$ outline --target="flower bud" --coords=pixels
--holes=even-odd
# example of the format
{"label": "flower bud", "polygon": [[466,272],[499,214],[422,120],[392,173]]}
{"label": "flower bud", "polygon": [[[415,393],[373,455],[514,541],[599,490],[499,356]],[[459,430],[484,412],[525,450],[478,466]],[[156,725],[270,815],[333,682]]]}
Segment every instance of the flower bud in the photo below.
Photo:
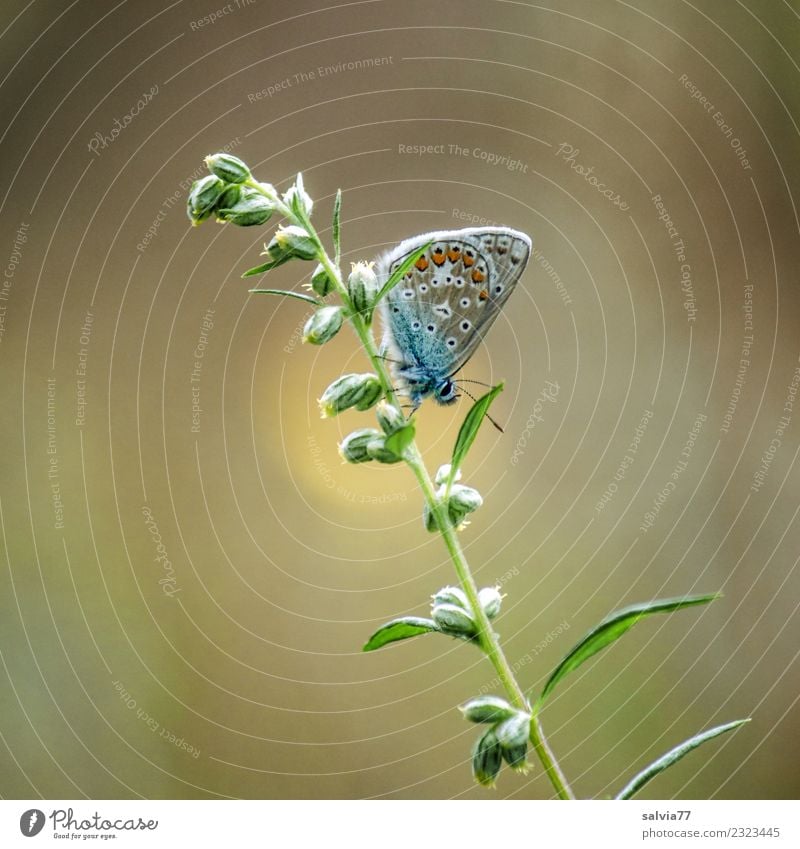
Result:
{"label": "flower bud", "polygon": [[467,720],[476,723],[489,723],[496,724],[513,716],[517,712],[508,702],[501,698],[489,695],[485,695],[471,700],[459,708]]}
{"label": "flower bud", "polygon": [[473,774],[477,782],[486,787],[493,787],[502,763],[501,749],[497,742],[493,730],[489,729],[485,734],[480,737],[473,748],[472,757],[472,766]]}
{"label": "flower bud", "polygon": [[423,522],[427,531],[431,533],[435,533],[439,531],[439,527],[435,515],[430,509],[428,503],[426,502],[423,507]]}
{"label": "flower bud", "polygon": [[459,484],[453,484],[450,491],[450,497],[448,503],[449,516],[453,525],[457,527],[461,526],[466,515],[476,510],[482,505],[483,501],[478,491],[470,487]]}
{"label": "flower bud", "polygon": [[385,443],[385,435],[379,433],[367,446],[367,452],[371,458],[385,464],[393,464],[401,461],[402,457],[387,449]]}
{"label": "flower bud", "polygon": [[447,586],[438,591],[432,597],[434,606],[440,604],[453,604],[459,606],[469,612],[470,608],[469,602],[465,593],[459,587]]}
{"label": "flower bud", "polygon": [[325,306],[319,308],[310,316],[305,325],[303,333],[303,341],[316,345],[324,344],[335,336],[343,325],[343,309],[339,306]]}
{"label": "flower bud", "polygon": [[291,259],[311,260],[316,258],[316,244],[304,228],[292,225],[278,229],[267,247],[266,252],[272,263],[281,264]]}
{"label": "flower bud", "polygon": [[[451,464],[445,464],[440,466],[435,476],[435,481],[436,485],[445,485],[450,475],[451,468]],[[460,470],[455,473],[454,482],[456,482],[460,480],[462,476]]]}
{"label": "flower bud", "polygon": [[210,172],[227,183],[242,183],[251,178],[250,170],[247,165],[239,158],[226,153],[217,153],[206,157],[205,162]]}
{"label": "flower bud", "polygon": [[[320,399],[319,403],[323,418],[332,417],[343,411],[352,407],[363,411],[376,402],[382,391],[382,387],[377,377],[373,374],[347,374],[334,381],[325,391]],[[374,432],[379,435],[378,431]]]}
{"label": "flower bud", "polygon": [[304,189],[302,174],[298,173],[295,184],[284,194],[283,199],[284,203],[297,215],[303,214],[310,216],[313,206],[313,201]]}
{"label": "flower bud", "polygon": [[507,747],[519,745],[527,742],[530,734],[530,725],[531,719],[530,714],[519,710],[515,710],[512,715],[505,719],[496,726],[495,732],[498,743],[503,747]]}
{"label": "flower bud", "polygon": [[442,632],[455,636],[472,638],[477,632],[476,624],[468,612],[458,605],[450,604],[436,604],[432,610],[432,617]]}
{"label": "flower bud", "polygon": [[334,290],[334,284],[323,265],[319,264],[315,270],[311,278],[310,287],[319,296],[324,297]]}
{"label": "flower bud", "polygon": [[209,175],[199,180],[194,182],[187,198],[187,215],[195,226],[210,216],[216,204],[226,189],[225,183],[214,175]]}
{"label": "flower bud", "polygon": [[402,412],[396,407],[385,400],[381,400],[376,407],[376,416],[379,424],[386,435],[390,435],[406,425],[407,421]]}
{"label": "flower bud", "polygon": [[376,375],[367,375],[370,379],[366,381],[363,386],[361,395],[355,405],[356,410],[363,412],[371,408],[379,401],[383,394],[383,387]]}
{"label": "flower bud", "polygon": [[273,214],[275,207],[273,203],[256,190],[248,186],[242,186],[237,184],[229,187],[222,196],[217,205],[217,221],[228,222],[240,226],[251,226],[264,224]]}
{"label": "flower bud", "polygon": [[490,620],[495,618],[499,614],[503,596],[500,592],[498,587],[487,587],[479,590],[479,602],[486,615]]}
{"label": "flower bud", "polygon": [[365,316],[372,308],[379,289],[378,279],[372,267],[375,263],[360,262],[352,264],[352,271],[348,278],[348,290],[353,309]]}
{"label": "flower bud", "polygon": [[523,711],[516,711],[513,715],[496,725],[494,729],[495,735],[501,750],[501,754],[511,767],[518,770],[525,770],[527,766],[525,759],[530,732],[531,716]]}
{"label": "flower bud", "polygon": [[367,446],[370,441],[381,434],[376,430],[369,428],[363,428],[355,431],[348,435],[339,445],[339,453],[345,461],[352,463],[358,463],[367,462],[373,459],[367,452]]}

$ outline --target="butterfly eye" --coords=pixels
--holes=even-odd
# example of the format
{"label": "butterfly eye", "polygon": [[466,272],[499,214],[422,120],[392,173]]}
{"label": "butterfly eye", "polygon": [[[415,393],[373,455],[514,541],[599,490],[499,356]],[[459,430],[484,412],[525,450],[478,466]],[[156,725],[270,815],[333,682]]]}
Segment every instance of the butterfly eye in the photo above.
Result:
{"label": "butterfly eye", "polygon": [[463,321],[462,321],[460,326],[461,326],[462,331],[466,331],[465,332],[469,330],[471,326],[471,325],[470,321],[465,320]]}
{"label": "butterfly eye", "polygon": [[410,289],[405,289],[407,290],[403,290],[402,295],[407,299],[413,299],[414,295],[414,291]]}
{"label": "butterfly eye", "polygon": [[412,329],[415,330],[420,330],[421,326],[421,322],[416,321],[412,323]]}
{"label": "butterfly eye", "polygon": [[455,347],[457,343],[456,339],[452,337],[451,337],[446,340],[446,342],[447,346],[451,348]]}
{"label": "butterfly eye", "polygon": [[418,288],[420,292],[425,293],[423,292],[427,292],[428,288],[427,284],[422,283],[424,284],[420,284]]}
{"label": "butterfly eye", "polygon": [[464,285],[464,280],[460,277],[455,279],[455,285],[458,287],[463,287]]}
{"label": "butterfly eye", "polygon": [[431,324],[428,324],[426,328],[427,331],[430,332],[434,332],[436,329],[435,325]]}
{"label": "butterfly eye", "polygon": [[460,302],[460,306],[463,308],[467,308],[470,304],[470,300],[467,298],[462,298]]}
{"label": "butterfly eye", "polygon": [[503,288],[501,285],[497,285],[494,290],[496,294],[498,294],[502,293],[503,289]]}

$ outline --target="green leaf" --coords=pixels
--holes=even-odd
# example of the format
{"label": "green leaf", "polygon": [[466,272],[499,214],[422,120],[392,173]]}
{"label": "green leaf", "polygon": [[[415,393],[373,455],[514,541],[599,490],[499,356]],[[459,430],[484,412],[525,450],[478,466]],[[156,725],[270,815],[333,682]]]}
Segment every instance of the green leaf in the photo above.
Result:
{"label": "green leaf", "polygon": [[718,594],[703,595],[664,599],[633,605],[613,613],[583,637],[560,662],[548,679],[537,702],[537,710],[556,686],[565,676],[601,650],[619,638],[641,619],[652,614],[671,612],[687,607],[709,603],[719,597]]}
{"label": "green leaf", "polygon": [[268,272],[278,267],[291,259],[291,256],[285,256],[268,262],[250,269],[242,274],[242,278],[246,278]]}
{"label": "green leaf", "polygon": [[630,799],[652,779],[678,761],[691,751],[705,742],[732,730],[751,720],[744,719],[731,722],[705,731],[683,742],[652,763],[633,778],[615,798],[620,800],[625,799]]}
{"label": "green leaf", "polygon": [[403,617],[386,623],[372,635],[364,646],[362,650],[366,652],[380,648],[390,643],[405,639],[425,633],[440,630],[432,620],[418,617]]}
{"label": "green leaf", "polygon": [[434,242],[429,242],[415,252],[411,253],[391,275],[379,291],[374,302],[375,306],[396,286],[411,267],[431,246]]}
{"label": "green leaf", "polygon": [[386,437],[385,442],[386,448],[398,456],[402,457],[405,450],[415,437],[415,428],[413,423],[410,423]]}
{"label": "green leaf", "polygon": [[335,253],[335,264],[338,269],[340,264],[341,254],[341,240],[340,219],[342,196],[341,189],[338,189],[335,197],[333,211],[332,233]]}
{"label": "green leaf", "polygon": [[448,492],[474,440],[490,405],[503,389],[505,384],[500,383],[475,402],[465,418],[458,433],[452,456],[450,473],[447,482]]}
{"label": "green leaf", "polygon": [[265,289],[257,288],[255,289],[250,289],[249,292],[255,294],[265,294],[285,296],[301,300],[312,304],[318,306],[321,302],[311,296],[296,292],[287,290],[271,289]]}

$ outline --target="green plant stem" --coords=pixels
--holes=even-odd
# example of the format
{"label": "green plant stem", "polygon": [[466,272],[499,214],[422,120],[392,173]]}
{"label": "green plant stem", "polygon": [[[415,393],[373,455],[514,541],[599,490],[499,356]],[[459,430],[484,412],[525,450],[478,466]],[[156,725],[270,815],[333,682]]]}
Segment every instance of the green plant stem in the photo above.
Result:
{"label": "green plant stem", "polygon": [[544,735],[537,713],[533,713],[531,720],[530,740],[548,776],[560,799],[576,799]]}
{"label": "green plant stem", "polygon": [[[455,528],[451,522],[444,503],[436,495],[435,487],[416,443],[412,441],[406,450],[404,460],[415,475],[429,509],[434,516],[458,577],[461,586],[467,596],[478,631],[480,645],[494,667],[498,677],[510,701],[516,708],[527,712],[531,709],[522,689],[517,681],[488,618],[479,602],[477,586],[473,577]],[[274,195],[266,191],[261,184],[251,180],[247,183],[275,202],[279,213],[293,220],[307,231],[318,245],[318,258],[345,304],[350,306],[350,299],[339,268],[329,257],[317,233],[307,216],[295,217],[294,213]],[[575,799],[574,795],[543,734],[538,716],[534,711],[531,722],[530,741],[560,799]],[[370,326],[361,314],[353,313],[349,319],[383,387],[386,400],[400,410],[388,369],[377,348]]]}

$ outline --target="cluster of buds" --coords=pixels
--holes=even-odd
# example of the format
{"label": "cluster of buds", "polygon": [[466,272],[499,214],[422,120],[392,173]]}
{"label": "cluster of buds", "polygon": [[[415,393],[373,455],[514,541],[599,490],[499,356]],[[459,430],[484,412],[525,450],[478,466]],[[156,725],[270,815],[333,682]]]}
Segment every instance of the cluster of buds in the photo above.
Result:
{"label": "cluster of buds", "polygon": [[353,432],[346,437],[339,446],[339,453],[345,461],[352,463],[360,463],[374,460],[382,463],[389,464],[400,462],[403,458],[386,447],[385,435],[376,429],[370,428],[363,428]]}
{"label": "cluster of buds", "polygon": [[[471,639],[477,636],[478,628],[466,594],[458,587],[446,586],[432,596],[431,615],[439,630],[443,633],[463,639]],[[479,591],[478,599],[483,611],[490,620],[495,618],[499,613],[503,596],[501,594],[498,587],[486,587]]]}
{"label": "cluster of buds", "polygon": [[353,408],[359,411],[364,411],[375,405],[383,394],[383,388],[377,376],[371,373],[364,374],[346,374],[339,378],[329,385],[319,400],[319,404],[323,419],[333,417],[348,409]]}
{"label": "cluster of buds", "polygon": [[[348,435],[339,446],[339,453],[346,462],[359,463],[374,460],[381,463],[390,464],[400,462],[403,458],[402,454],[403,446],[387,442],[392,436],[408,426],[408,422],[399,409],[385,400],[380,400],[376,407],[376,417],[381,429],[367,428],[360,429]],[[382,396],[382,388],[374,389],[374,382],[366,383],[366,378],[371,377],[376,381],[375,375],[347,375],[346,378],[361,378],[371,389],[365,389],[362,404],[373,405],[373,394],[377,392],[377,397]],[[340,383],[345,378],[341,378],[327,389],[320,403],[327,397],[338,396]],[[355,405],[357,410],[367,408]],[[323,416],[327,415],[323,409]]]}
{"label": "cluster of buds", "polygon": [[206,157],[205,161],[210,173],[193,184],[187,199],[187,215],[195,226],[215,214],[217,221],[232,223],[241,226],[263,225],[274,213],[277,205],[264,195],[263,189],[268,189],[273,196],[275,190],[270,186],[262,185],[261,190],[248,183],[253,179],[249,169],[242,160],[229,154],[219,153]]}
{"label": "cluster of buds", "polygon": [[529,713],[517,709],[501,698],[493,696],[483,696],[471,700],[460,708],[465,718],[472,722],[490,725],[489,729],[478,738],[472,752],[472,768],[476,781],[485,786],[493,786],[504,759],[513,769],[525,772],[528,767],[526,760],[527,749],[530,733],[531,717]]}
{"label": "cluster of buds", "polygon": [[[458,483],[461,477],[460,470],[454,477],[455,482],[447,486],[451,468],[449,464],[441,466],[436,475],[435,482],[440,486],[436,492],[436,497],[439,502],[446,505],[449,521],[458,530],[463,530],[468,524],[466,517],[481,507],[483,502],[482,496],[476,489]],[[439,530],[434,513],[426,502],[423,512],[424,523],[427,530],[434,533]]]}

